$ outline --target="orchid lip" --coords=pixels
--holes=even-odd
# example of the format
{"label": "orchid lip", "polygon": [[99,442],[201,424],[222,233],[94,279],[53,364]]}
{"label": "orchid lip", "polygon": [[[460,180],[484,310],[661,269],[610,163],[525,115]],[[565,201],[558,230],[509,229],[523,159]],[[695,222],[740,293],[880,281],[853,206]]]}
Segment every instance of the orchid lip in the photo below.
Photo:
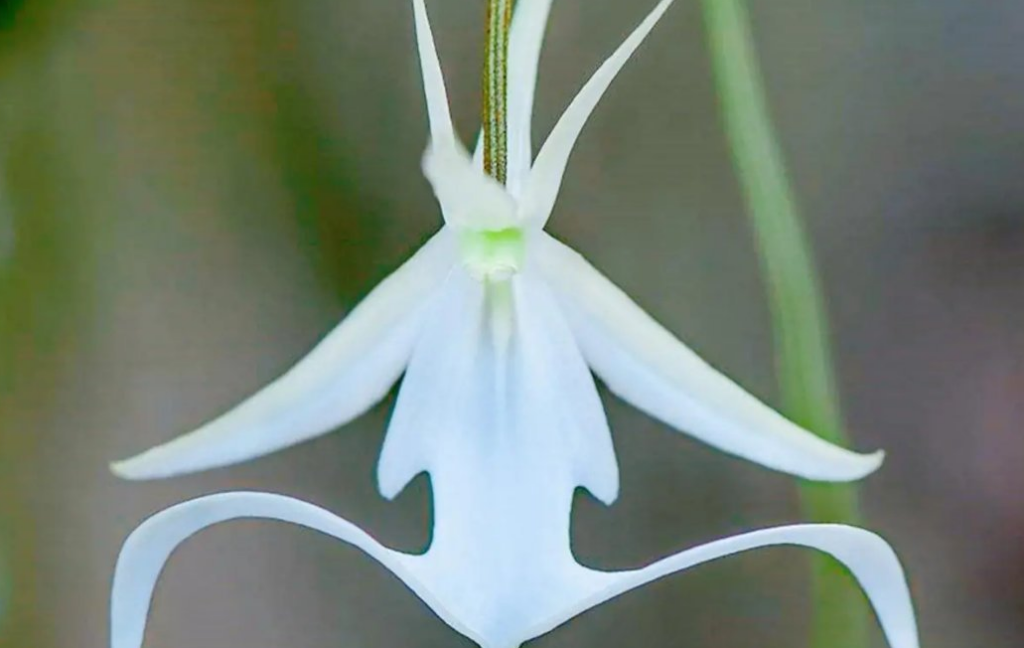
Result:
{"label": "orchid lip", "polygon": [[[491,509],[468,536],[460,531],[454,539],[444,528],[424,554],[407,554],[386,547],[357,525],[309,503],[276,494],[252,492],[231,492],[211,495],[179,504],[154,515],[129,535],[116,564],[111,593],[111,648],[141,648],[155,586],[170,557],[184,541],[211,526],[238,519],[278,520],[328,535],[356,548],[388,570],[450,626],[484,648],[514,648],[552,630],[575,617],[622,594],[705,563],[757,549],[787,545],[812,549],[832,556],[850,571],[871,603],[891,648],[920,648],[913,607],[903,568],[888,542],[871,532],[843,525],[805,524],[763,529],[714,541],[681,551],[634,571],[598,571],[579,564],[564,545],[521,551],[521,541],[548,539],[560,543],[559,536],[537,531],[533,508],[520,508],[526,526],[504,525],[502,512]],[[567,508],[571,496],[559,498],[558,506]],[[497,535],[489,523],[498,523]],[[484,540],[487,548],[474,544]]]}

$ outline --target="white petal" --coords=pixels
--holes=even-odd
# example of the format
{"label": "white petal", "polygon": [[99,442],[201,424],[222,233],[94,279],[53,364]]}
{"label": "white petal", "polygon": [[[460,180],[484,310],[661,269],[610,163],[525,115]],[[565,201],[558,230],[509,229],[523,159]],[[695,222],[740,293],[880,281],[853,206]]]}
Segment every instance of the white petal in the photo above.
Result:
{"label": "white petal", "polygon": [[501,229],[516,225],[516,205],[502,185],[484,173],[480,164],[474,163],[457,137],[452,123],[444,80],[426,10],[424,0],[413,0],[418,45],[432,139],[423,158],[423,172],[430,182],[442,209],[446,222],[450,225],[480,229]]}
{"label": "white petal", "polygon": [[520,208],[524,218],[544,223],[548,220],[557,197],[568,160],[581,130],[599,101],[616,75],[653,28],[674,0],[662,0],[636,29],[595,73],[577,95],[557,123],[539,153],[531,171]]}
{"label": "white petal", "polygon": [[553,0],[517,0],[511,29],[509,47],[508,92],[508,186],[511,193],[517,197],[528,177],[532,159],[531,124],[540,54],[551,6]]}
{"label": "white petal", "polygon": [[542,283],[519,274],[513,281],[484,285],[457,271],[452,275],[410,363],[389,429],[379,469],[380,486],[386,498],[395,495],[415,473],[429,471],[434,495],[434,527],[432,543],[422,566],[423,576],[445,605],[484,640],[484,645],[503,648],[514,645],[525,629],[591,590],[602,577],[577,565],[572,557],[569,540],[570,511],[575,488],[581,484],[606,501],[615,497],[617,470],[605,419],[591,378],[563,320]]}
{"label": "white petal", "polygon": [[116,565],[111,594],[111,648],[139,648],[142,644],[148,614],[155,585],[169,557],[179,545],[196,533],[210,526],[235,519],[254,518],[278,520],[306,527],[334,537],[360,549],[389,570],[422,599],[443,619],[457,630],[473,638],[464,627],[445,610],[415,575],[416,565],[421,558],[394,551],[383,546],[357,526],[318,507],[292,498],[265,493],[233,492],[204,497],[177,505],[154,515],[137,528],[126,540]]}
{"label": "white petal", "polygon": [[883,453],[863,455],[844,450],[793,424],[707,364],[636,305],[631,299],[574,251],[544,234],[539,240],[537,259],[558,295],[587,363],[614,393],[653,416],[721,450],[802,478],[826,481],[856,480],[876,470],[883,458]]}
{"label": "white petal", "polygon": [[477,135],[476,144],[473,155],[472,162],[475,167],[482,170],[483,168],[484,140],[482,128]]}
{"label": "white petal", "polygon": [[483,172],[482,168],[473,162],[459,141],[452,141],[446,145],[433,142],[429,145],[423,159],[423,172],[431,184],[442,210],[446,223],[460,228],[498,230],[518,225],[515,202],[502,185]]}
{"label": "white petal", "polygon": [[[517,311],[517,337],[520,347],[520,378],[523,384],[516,418],[524,420],[522,427],[552,427],[556,433],[547,432],[535,443],[550,443],[552,439],[561,439],[559,450],[573,466],[575,484],[585,488],[605,504],[610,504],[618,497],[619,475],[609,426],[592,376],[559,305],[549,287],[538,274],[526,273],[515,285],[516,303],[522,305]],[[531,419],[536,422],[532,425],[526,422]]]}
{"label": "white petal", "polygon": [[197,430],[112,466],[115,473],[127,479],[159,478],[232,464],[264,455],[327,432],[355,418],[381,399],[401,374],[408,362],[426,305],[456,261],[456,244],[452,232],[443,229],[359,304],[345,320],[289,372],[235,408]]}
{"label": "white petal", "polygon": [[840,525],[797,525],[757,531],[724,539],[681,552],[638,570],[613,574],[609,584],[586,599],[532,629],[528,637],[540,636],[580,613],[631,590],[661,578],[722,557],[768,546],[791,545],[807,547],[827,553],[845,565],[860,584],[873,606],[890,648],[918,648],[919,644],[914,611],[904,572],[893,550],[882,538],[866,530]]}
{"label": "white petal", "polygon": [[416,34],[420,61],[432,140],[438,145],[446,145],[456,140],[450,112],[444,80],[424,0],[413,0]]}
{"label": "white petal", "polygon": [[[618,474],[608,425],[594,383],[566,322],[547,286],[537,276],[519,275],[513,281],[488,284],[472,279],[461,270],[452,273],[442,293],[431,307],[404,378],[382,452],[377,476],[383,496],[393,498],[421,471],[464,470],[460,462],[450,461],[453,453],[477,452],[494,443],[502,428],[513,447],[533,445],[574,479],[573,487],[582,485],[607,504],[617,497]],[[554,430],[541,435],[523,423],[523,416],[533,419],[543,416],[535,423]]]}
{"label": "white petal", "polygon": [[467,390],[476,388],[473,363],[478,343],[478,321],[483,315],[483,285],[469,279],[462,270],[455,269],[449,276],[444,286],[425,314],[423,326],[401,384],[396,404],[389,423],[379,462],[377,475],[379,488],[385,498],[392,499],[418,474],[426,470],[436,437],[445,435],[452,424],[448,419],[461,412],[458,401],[470,401]]}

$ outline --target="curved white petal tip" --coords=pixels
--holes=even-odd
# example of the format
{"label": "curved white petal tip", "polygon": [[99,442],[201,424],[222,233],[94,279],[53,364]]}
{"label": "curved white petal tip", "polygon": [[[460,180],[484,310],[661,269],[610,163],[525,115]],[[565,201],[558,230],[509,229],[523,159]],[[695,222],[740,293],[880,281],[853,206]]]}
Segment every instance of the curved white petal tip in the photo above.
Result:
{"label": "curved white petal tip", "polygon": [[521,207],[526,219],[535,220],[544,225],[550,216],[558,194],[569,158],[585,124],[615,77],[648,35],[670,6],[674,0],[662,0],[591,77],[575,97],[558,121],[540,150],[527,179]]}
{"label": "curved white petal tip", "polygon": [[432,139],[436,142],[448,143],[455,140],[454,128],[452,123],[444,80],[424,0],[413,0],[415,28],[430,129]]}
{"label": "curved white petal tip", "polygon": [[884,458],[884,452],[861,454],[841,448],[796,425],[720,373],[659,324],[579,254],[549,236],[538,236],[539,252],[536,256],[548,281],[555,288],[587,363],[615,394],[658,419],[718,449],[774,469],[806,479],[824,481],[850,481],[860,479],[878,469]]}
{"label": "curved white petal tip", "polygon": [[154,587],[169,557],[189,537],[210,526],[235,519],[250,518],[277,520],[305,527],[339,539],[358,548],[389,570],[455,628],[462,629],[424,588],[412,572],[417,558],[385,548],[359,527],[316,506],[296,499],[274,494],[250,492],[232,492],[203,497],[177,505],[153,515],[136,529],[127,539],[118,558],[112,585],[110,614],[111,648],[141,648]]}
{"label": "curved white petal tip", "polygon": [[112,462],[108,464],[109,470],[116,476],[122,479],[129,480],[141,480],[146,478],[144,469],[140,469],[138,460],[142,459],[144,454],[133,458]]}
{"label": "curved white petal tip", "polygon": [[540,636],[579,614],[629,591],[665,577],[720,558],[760,548],[789,545],[814,549],[830,555],[844,565],[857,580],[872,605],[890,648],[919,648],[917,624],[910,593],[902,565],[890,545],[882,537],[863,529],[844,525],[824,524],[805,524],[766,529],[722,539],[680,552],[638,570],[611,574],[610,582],[576,604],[568,607],[528,633],[528,637]]}
{"label": "curved white petal tip", "polygon": [[365,298],[322,342],[283,376],[230,411],[198,429],[131,458],[111,464],[110,469],[120,477],[133,480],[163,478],[234,464],[266,455],[330,431],[356,418],[383,398],[405,368],[417,336],[424,309],[456,261],[456,240],[450,231],[442,230]]}

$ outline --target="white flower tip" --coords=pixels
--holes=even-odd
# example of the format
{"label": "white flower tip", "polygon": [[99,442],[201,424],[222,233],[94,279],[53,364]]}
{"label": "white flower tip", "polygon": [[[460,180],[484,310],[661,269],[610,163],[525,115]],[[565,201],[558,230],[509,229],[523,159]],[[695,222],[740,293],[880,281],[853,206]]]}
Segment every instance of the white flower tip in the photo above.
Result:
{"label": "white flower tip", "polygon": [[823,455],[818,462],[812,460],[805,462],[805,466],[776,466],[767,461],[759,463],[775,470],[780,470],[811,481],[842,483],[861,480],[881,468],[886,459],[886,450],[878,450],[871,452],[856,452],[835,446],[829,446],[831,459],[826,459]]}
{"label": "white flower tip", "polygon": [[859,481],[876,472],[884,462],[887,453],[881,450],[869,453],[860,453],[847,450],[834,446],[830,446],[830,459],[821,454],[820,461],[809,460],[804,462],[804,466],[775,466],[768,462],[760,462],[771,468],[783,470],[801,478],[813,481],[840,483]]}
{"label": "white flower tip", "polygon": [[808,479],[825,482],[851,482],[863,479],[877,471],[884,462],[886,455],[885,451],[878,450],[870,453],[858,453],[850,451],[843,451],[849,459],[841,465],[836,464],[829,466],[823,465],[820,471],[803,476]]}
{"label": "white flower tip", "polygon": [[885,461],[886,453],[884,450],[877,450],[877,451],[867,454],[862,455],[863,459],[863,466],[864,472],[854,479],[861,479],[873,473],[879,469]]}
{"label": "white flower tip", "polygon": [[223,460],[207,452],[201,452],[206,449],[201,439],[189,434],[151,448],[131,457],[110,463],[109,468],[113,474],[123,479],[134,481],[161,479],[197,472],[234,463],[235,461]]}
{"label": "white flower tip", "polygon": [[108,467],[111,473],[122,479],[129,480],[134,480],[141,479],[132,468],[132,462],[129,460],[123,460],[109,463]]}
{"label": "white flower tip", "polygon": [[151,453],[147,451],[138,455],[122,460],[109,463],[109,471],[119,478],[131,481],[139,481],[164,478],[174,476],[173,472],[165,469],[161,470],[158,462],[153,460]]}

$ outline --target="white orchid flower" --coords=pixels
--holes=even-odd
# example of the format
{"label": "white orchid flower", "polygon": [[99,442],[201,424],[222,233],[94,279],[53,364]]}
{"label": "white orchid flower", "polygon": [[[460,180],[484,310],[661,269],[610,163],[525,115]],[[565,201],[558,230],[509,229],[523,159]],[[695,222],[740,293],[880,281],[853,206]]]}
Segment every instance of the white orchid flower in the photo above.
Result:
{"label": "white orchid flower", "polygon": [[808,479],[840,481],[861,478],[879,466],[881,455],[859,455],[829,444],[785,419],[706,364],[572,250],[544,233],[570,153],[583,125],[614,77],[672,3],[663,0],[578,93],[533,161],[529,128],[540,47],[552,0],[519,0],[510,39],[508,188],[487,177],[459,143],[451,122],[444,84],[423,0],[412,0],[432,135],[423,166],[440,203],[446,224],[417,254],[373,291],[340,326],[290,372],[230,412],[194,432],[113,467],[119,475],[133,479],[164,477],[249,460],[332,430],[369,409],[405,373],[378,467],[379,488],[391,499],[419,472],[429,472],[434,496],[434,525],[430,547],[420,556],[389,550],[351,523],[304,502],[270,494],[227,492],[178,505],[153,516],[128,538],[117,565],[112,594],[112,648],[140,647],[154,585],[169,555],[185,539],[207,526],[237,518],[272,518],[315,529],[358,547],[397,576],[445,622],[486,648],[512,648],[621,593],[702,562],[767,545],[801,545],[829,553],[847,565],[865,589],[893,648],[917,648],[916,626],[902,568],[886,542],[866,531],[838,525],[803,525],[769,529],[725,539],[682,552],[635,571],[601,572],[577,564],[570,547],[570,515],[574,490],[580,485],[607,504],[617,498],[618,472],[611,438],[591,370],[615,393],[659,419],[726,452]]}
{"label": "white orchid flower", "polygon": [[[603,501],[613,501],[617,487],[616,464],[602,407],[595,390],[591,370],[617,395],[664,422],[723,451],[802,478],[826,481],[854,481],[876,470],[883,453],[861,455],[837,447],[793,424],[712,368],[642,310],[577,253],[542,231],[554,205],[569,156],[581,129],[613,78],[673,1],[664,0],[597,71],[570,104],[531,166],[530,121],[540,48],[551,0],[519,0],[510,41],[508,187],[503,187],[472,162],[454,133],[441,72],[423,1],[413,0],[431,132],[424,168],[442,208],[445,224],[414,256],[376,288],[335,330],[289,372],[237,407],[195,431],[111,467],[127,480],[160,478],[237,463],[281,449],[341,427],[378,403],[405,372],[380,465],[380,485],[390,498],[416,473],[459,474],[465,463],[437,452],[444,445],[481,449],[491,446],[501,430],[518,446],[535,440]],[[515,406],[536,408],[550,402],[538,435],[525,428]]]}

